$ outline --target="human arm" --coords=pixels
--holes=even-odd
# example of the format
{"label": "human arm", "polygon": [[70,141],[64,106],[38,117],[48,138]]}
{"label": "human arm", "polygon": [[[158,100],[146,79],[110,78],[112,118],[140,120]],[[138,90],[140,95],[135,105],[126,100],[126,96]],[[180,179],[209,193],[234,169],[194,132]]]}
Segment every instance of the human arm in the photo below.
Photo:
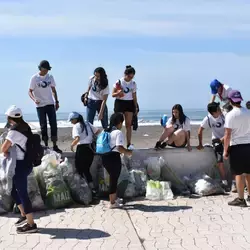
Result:
{"label": "human arm", "polygon": [[201,125],[198,130],[198,137],[199,145],[197,147],[198,150],[202,150],[203,148],[203,141],[202,143],[203,137],[203,131],[204,129]]}
{"label": "human arm", "polygon": [[32,77],[30,81],[30,84],[28,94],[29,96],[32,100],[34,102],[37,104],[41,103],[39,102],[41,101],[37,100],[36,99],[33,92],[36,86],[34,77]]}
{"label": "human arm", "polygon": [[228,151],[230,144],[232,129],[228,128],[225,129],[224,142],[224,151],[223,155],[225,159],[228,159],[228,155],[229,157]]}
{"label": "human arm", "polygon": [[133,98],[135,109],[135,113],[137,116],[137,114],[139,110],[138,109],[137,96],[136,92],[133,93]]}
{"label": "human arm", "polygon": [[12,145],[12,142],[10,140],[6,139],[5,140],[1,147],[1,151],[4,155],[6,157],[8,153],[9,149]]}
{"label": "human arm", "polygon": [[109,86],[107,86],[103,91],[103,96],[102,94],[103,98],[102,103],[100,109],[100,111],[98,115],[98,120],[102,120],[103,118],[103,114],[106,106],[107,98],[108,100],[109,90]]}
{"label": "human arm", "polygon": [[115,140],[116,148],[117,149],[119,153],[124,154],[130,156],[132,155],[132,151],[124,148],[123,143],[124,145],[124,137],[122,132],[120,131],[118,131],[116,137],[116,142]]}
{"label": "human arm", "polygon": [[210,103],[214,102],[216,98],[216,95],[212,95],[211,98]]}
{"label": "human arm", "polygon": [[59,104],[57,92],[55,87],[52,86],[51,89],[52,89],[52,93],[54,97],[56,110],[60,109],[59,108]]}
{"label": "human arm", "polygon": [[191,132],[190,119],[188,118],[186,118],[185,123],[185,129],[186,135],[187,147],[188,151],[191,151],[192,149],[190,143],[190,130]]}
{"label": "human arm", "polygon": [[78,137],[77,135],[72,142],[71,145],[71,151],[74,152],[74,147],[79,143],[80,139],[79,135]]}

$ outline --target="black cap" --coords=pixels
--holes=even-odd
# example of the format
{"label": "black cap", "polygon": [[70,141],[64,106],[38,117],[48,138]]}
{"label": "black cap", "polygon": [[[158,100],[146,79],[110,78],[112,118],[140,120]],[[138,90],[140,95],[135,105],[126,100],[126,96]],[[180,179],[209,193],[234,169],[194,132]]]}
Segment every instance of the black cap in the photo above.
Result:
{"label": "black cap", "polygon": [[39,69],[43,68],[49,70],[51,70],[51,67],[48,61],[46,60],[42,60],[39,65],[38,67]]}

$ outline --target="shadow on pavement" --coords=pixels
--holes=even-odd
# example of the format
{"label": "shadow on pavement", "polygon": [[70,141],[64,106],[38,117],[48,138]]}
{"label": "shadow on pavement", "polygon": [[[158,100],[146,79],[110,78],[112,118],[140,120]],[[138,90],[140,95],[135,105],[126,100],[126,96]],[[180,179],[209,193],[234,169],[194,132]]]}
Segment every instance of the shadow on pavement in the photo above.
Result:
{"label": "shadow on pavement", "polygon": [[136,204],[132,204],[130,205],[125,205],[125,208],[128,210],[138,210],[144,212],[173,212],[181,210],[193,209],[192,208],[191,206],[164,206],[150,205]]}
{"label": "shadow on pavement", "polygon": [[110,234],[107,233],[103,231],[96,229],[79,229],[67,228],[63,229],[59,228],[39,228],[39,234],[44,234],[51,235],[51,239],[70,239],[87,240],[92,239],[105,238],[110,237]]}

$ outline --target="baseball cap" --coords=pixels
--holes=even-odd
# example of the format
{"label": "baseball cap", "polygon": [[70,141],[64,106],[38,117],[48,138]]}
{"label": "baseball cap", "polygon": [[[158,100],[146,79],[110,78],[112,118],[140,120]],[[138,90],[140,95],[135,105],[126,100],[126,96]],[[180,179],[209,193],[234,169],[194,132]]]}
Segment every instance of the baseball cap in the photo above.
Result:
{"label": "baseball cap", "polygon": [[78,119],[80,115],[79,113],[75,112],[71,112],[69,115],[68,120],[69,122],[74,119]]}
{"label": "baseball cap", "polygon": [[234,102],[239,102],[243,101],[243,99],[241,95],[240,91],[236,90],[231,90],[228,94],[228,98]]}
{"label": "baseball cap", "polygon": [[48,69],[46,70],[51,70],[51,68],[50,63],[46,60],[42,60],[39,65],[38,67],[41,68]]}
{"label": "baseball cap", "polygon": [[6,115],[12,118],[18,118],[22,117],[22,110],[14,105],[13,105],[9,107],[5,113],[5,115]]}
{"label": "baseball cap", "polygon": [[216,79],[215,79],[210,83],[211,93],[215,95],[216,94],[218,93],[218,90],[221,85],[221,83]]}

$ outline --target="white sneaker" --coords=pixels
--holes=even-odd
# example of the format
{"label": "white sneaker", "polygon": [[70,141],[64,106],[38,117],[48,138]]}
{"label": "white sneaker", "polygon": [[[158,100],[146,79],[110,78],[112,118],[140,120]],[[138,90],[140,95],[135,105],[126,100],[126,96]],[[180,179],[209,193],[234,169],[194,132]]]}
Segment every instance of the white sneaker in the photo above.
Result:
{"label": "white sneaker", "polygon": [[123,207],[123,203],[122,205],[118,200],[118,199],[114,202],[116,203],[110,204],[110,209],[120,208]]}
{"label": "white sneaker", "polygon": [[128,146],[128,150],[134,150],[135,148],[133,144],[130,144],[129,148]]}

